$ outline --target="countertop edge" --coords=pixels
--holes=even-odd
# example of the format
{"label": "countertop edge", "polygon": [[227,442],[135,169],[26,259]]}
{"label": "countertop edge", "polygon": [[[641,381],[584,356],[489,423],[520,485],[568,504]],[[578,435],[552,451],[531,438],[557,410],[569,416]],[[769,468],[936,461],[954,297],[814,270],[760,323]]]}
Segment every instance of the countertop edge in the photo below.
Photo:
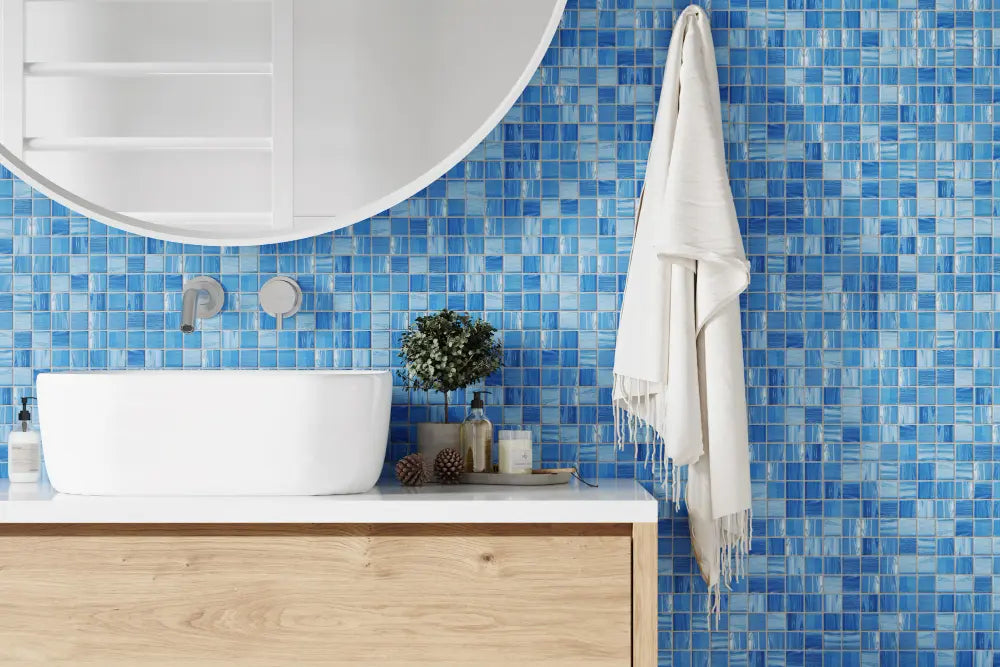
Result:
{"label": "countertop edge", "polygon": [[510,487],[484,487],[479,489],[427,488],[412,492],[389,486],[377,487],[373,493],[350,496],[201,497],[105,496],[69,496],[38,488],[37,497],[0,499],[0,525],[105,524],[161,525],[166,524],[202,525],[215,524],[263,525],[292,524],[334,525],[343,524],[577,524],[652,523],[658,520],[658,501],[634,480],[613,480],[597,489],[566,487],[544,491],[519,491]]}

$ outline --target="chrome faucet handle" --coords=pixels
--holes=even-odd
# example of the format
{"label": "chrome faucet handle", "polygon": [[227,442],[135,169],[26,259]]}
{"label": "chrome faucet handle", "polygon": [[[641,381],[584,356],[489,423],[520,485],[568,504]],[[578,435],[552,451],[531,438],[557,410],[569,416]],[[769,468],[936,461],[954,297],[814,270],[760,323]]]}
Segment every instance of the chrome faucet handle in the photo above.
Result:
{"label": "chrome faucet handle", "polygon": [[297,313],[301,307],[302,297],[301,289],[294,279],[284,276],[277,276],[267,281],[261,288],[259,294],[260,305],[264,312],[276,318],[276,329],[280,331],[283,327],[283,319]]}
{"label": "chrome faucet handle", "polygon": [[192,333],[195,329],[195,320],[213,317],[221,312],[224,304],[225,294],[222,285],[215,279],[205,276],[201,276],[191,279],[184,284],[183,291],[181,333]]}

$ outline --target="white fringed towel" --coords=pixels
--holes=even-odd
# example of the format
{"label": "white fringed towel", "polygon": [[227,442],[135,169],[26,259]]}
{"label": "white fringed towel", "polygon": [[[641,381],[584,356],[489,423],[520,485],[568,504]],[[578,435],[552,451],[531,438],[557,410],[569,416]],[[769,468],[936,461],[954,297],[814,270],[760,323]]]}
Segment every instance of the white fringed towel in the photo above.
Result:
{"label": "white fringed towel", "polygon": [[679,504],[681,481],[678,466],[687,466],[686,497],[694,552],[709,590],[711,610],[719,612],[720,585],[742,575],[749,549],[751,497],[748,430],[739,299],[750,280],[725,164],[717,71],[708,17],[700,7],[688,6],[673,28],[643,190],[638,205],[632,253],[620,318],[615,361],[613,398],[618,445],[623,445],[627,429],[633,442],[648,442],[647,456],[662,479],[673,465],[673,499]]}

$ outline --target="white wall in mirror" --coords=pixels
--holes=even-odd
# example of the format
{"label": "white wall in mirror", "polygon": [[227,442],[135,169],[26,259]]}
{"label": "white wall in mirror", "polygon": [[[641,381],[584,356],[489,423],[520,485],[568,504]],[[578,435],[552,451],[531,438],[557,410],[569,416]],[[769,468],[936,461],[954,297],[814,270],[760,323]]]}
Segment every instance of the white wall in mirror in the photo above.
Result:
{"label": "white wall in mirror", "polygon": [[68,207],[115,227],[167,240],[226,245],[247,245],[305,238],[363,220],[417,193],[463,158],[502,119],[535,73],[558,25],[566,0],[0,0],[0,159],[21,178]]}

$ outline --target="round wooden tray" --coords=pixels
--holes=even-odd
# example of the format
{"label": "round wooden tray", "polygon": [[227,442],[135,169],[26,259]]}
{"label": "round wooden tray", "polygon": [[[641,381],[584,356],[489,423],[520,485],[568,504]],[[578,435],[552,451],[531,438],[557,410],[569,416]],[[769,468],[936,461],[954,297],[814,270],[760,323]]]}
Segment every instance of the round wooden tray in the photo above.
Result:
{"label": "round wooden tray", "polygon": [[558,472],[506,473],[462,473],[459,479],[461,483],[468,484],[532,486],[566,484],[571,480],[571,471],[560,471]]}

